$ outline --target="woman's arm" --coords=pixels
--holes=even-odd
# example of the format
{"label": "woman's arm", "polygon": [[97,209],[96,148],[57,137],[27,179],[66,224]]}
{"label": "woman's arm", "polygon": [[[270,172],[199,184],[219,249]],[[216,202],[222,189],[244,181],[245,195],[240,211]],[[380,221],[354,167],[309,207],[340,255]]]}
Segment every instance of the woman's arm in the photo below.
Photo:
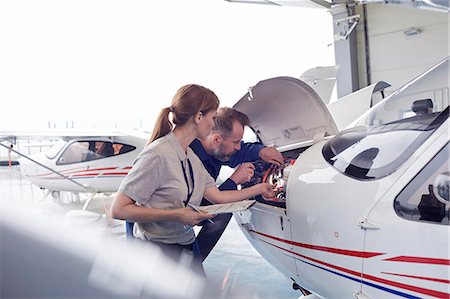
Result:
{"label": "woman's arm", "polygon": [[214,217],[214,215],[206,214],[202,214],[193,210],[190,208],[184,208],[169,210],[158,209],[139,206],[129,197],[123,193],[117,192],[111,207],[111,215],[113,218],[142,223],[156,221],[177,221],[186,224],[195,225],[204,220],[209,219]]}
{"label": "woman's arm", "polygon": [[268,183],[259,183],[261,184],[254,185],[250,187],[239,190],[235,190],[221,191],[216,187],[211,187],[205,190],[204,197],[208,200],[216,204],[234,202],[243,200],[251,198],[257,195],[261,195],[266,198],[272,198],[276,195],[272,185]]}

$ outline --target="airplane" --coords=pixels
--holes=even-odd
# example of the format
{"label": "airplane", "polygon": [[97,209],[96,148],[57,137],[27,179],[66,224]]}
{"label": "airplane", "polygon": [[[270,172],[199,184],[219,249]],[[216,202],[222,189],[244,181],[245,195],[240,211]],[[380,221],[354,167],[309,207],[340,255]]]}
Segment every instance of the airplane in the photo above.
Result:
{"label": "airplane", "polygon": [[[449,190],[450,186],[449,83],[449,56],[421,75],[399,88],[348,125],[343,130],[339,130],[324,103],[308,84],[296,78],[278,77],[260,81],[235,104],[234,108],[249,115],[255,138],[264,144],[275,146],[285,157],[285,164],[278,168],[261,161],[255,162],[255,176],[245,187],[264,181],[276,184],[280,192],[275,199],[256,198],[258,202],[246,211],[234,213],[235,218],[248,240],[261,255],[291,281],[295,289],[299,289],[306,298],[450,298],[450,253],[448,241],[450,237],[450,207]],[[366,92],[355,96],[366,103],[372,101],[372,94]]]}
{"label": "airplane", "polygon": [[[39,188],[47,190],[44,198],[51,195],[58,200],[61,190],[76,193],[91,193],[83,208],[85,210],[93,197],[99,193],[109,193],[116,192],[121,182],[131,168],[134,160],[144,147],[148,136],[147,132],[134,131],[128,132],[108,132],[78,131],[69,129],[61,132],[48,131],[48,132],[21,133],[3,132],[0,145],[22,157],[18,159],[22,175]],[[27,136],[61,138],[47,151],[30,155],[23,154],[10,147],[6,143],[12,144],[15,138],[20,138]]]}

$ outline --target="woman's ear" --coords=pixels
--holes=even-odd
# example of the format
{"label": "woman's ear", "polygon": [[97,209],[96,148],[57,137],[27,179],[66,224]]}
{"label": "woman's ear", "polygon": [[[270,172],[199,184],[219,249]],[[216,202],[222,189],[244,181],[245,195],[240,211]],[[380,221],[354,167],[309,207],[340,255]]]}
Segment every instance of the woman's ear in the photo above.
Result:
{"label": "woman's ear", "polygon": [[201,120],[203,116],[203,113],[202,112],[198,112],[195,117],[194,119],[196,124],[198,125]]}

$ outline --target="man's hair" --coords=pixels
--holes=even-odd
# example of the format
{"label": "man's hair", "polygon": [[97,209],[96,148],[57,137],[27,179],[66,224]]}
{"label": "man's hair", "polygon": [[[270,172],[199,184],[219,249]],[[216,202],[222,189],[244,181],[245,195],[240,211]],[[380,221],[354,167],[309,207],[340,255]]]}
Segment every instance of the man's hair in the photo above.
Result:
{"label": "man's hair", "polygon": [[226,107],[221,107],[217,110],[217,114],[215,120],[215,124],[213,130],[213,132],[221,134],[222,136],[226,138],[232,133],[233,127],[233,123],[236,121],[244,127],[249,125],[250,121],[247,115],[232,108]]}

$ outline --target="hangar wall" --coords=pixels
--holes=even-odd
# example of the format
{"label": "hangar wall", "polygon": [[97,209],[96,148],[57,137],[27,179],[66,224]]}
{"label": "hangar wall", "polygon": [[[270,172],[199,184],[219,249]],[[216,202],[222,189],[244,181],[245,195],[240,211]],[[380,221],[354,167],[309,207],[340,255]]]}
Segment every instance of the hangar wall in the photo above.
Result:
{"label": "hangar wall", "polygon": [[[393,86],[386,90],[389,93],[415,77],[442,59],[449,55],[449,14],[428,10],[391,5],[367,4],[364,12],[363,6],[357,6],[356,13],[362,17],[357,26],[358,72],[360,88],[381,80],[388,82]],[[416,34],[406,31],[411,28],[416,28],[420,31]],[[364,16],[367,22],[364,27]],[[365,38],[365,27],[367,31]]]}

